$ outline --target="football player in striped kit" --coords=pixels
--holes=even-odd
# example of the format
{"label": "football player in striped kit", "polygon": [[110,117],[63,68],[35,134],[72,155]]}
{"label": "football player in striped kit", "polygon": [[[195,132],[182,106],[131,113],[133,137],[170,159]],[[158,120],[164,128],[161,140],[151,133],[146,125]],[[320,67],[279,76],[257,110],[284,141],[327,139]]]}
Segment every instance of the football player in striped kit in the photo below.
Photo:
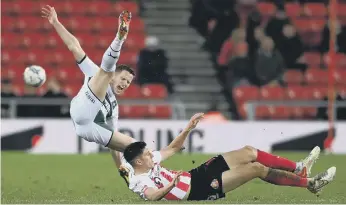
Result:
{"label": "football player in striped kit", "polygon": [[118,111],[118,104],[116,100],[115,95],[123,93],[128,88],[134,77],[134,72],[129,66],[116,64],[120,56],[120,51],[124,42],[128,35],[131,18],[131,13],[127,11],[123,11],[119,17],[119,22],[118,31],[115,38],[107,49],[103,56],[101,65],[98,66],[89,58],[81,47],[77,38],[70,33],[59,21],[54,7],[48,5],[42,9],[42,17],[47,19],[54,28],[60,37],[71,52],[80,68],[85,75],[85,80],[83,85],[78,94],[71,101],[70,113],[77,135],[87,141],[96,143],[117,151],[123,151],[125,147],[134,141],[134,139],[117,131]]}
{"label": "football player in striped kit", "polygon": [[317,159],[320,153],[320,147],[315,147],[305,159],[299,162],[294,162],[284,158],[267,153],[249,146],[222,154],[212,158],[196,168],[189,171],[175,171],[167,169],[161,166],[160,163],[181,150],[182,146],[190,131],[195,128],[198,123],[203,117],[203,113],[198,113],[192,117],[187,127],[171,142],[169,146],[159,151],[152,151],[146,148],[146,142],[134,142],[127,147],[124,152],[124,157],[129,164],[133,167],[133,171],[128,172],[128,179],[129,188],[146,200],[159,200],[163,199],[168,200],[214,200],[225,197],[225,193],[229,192],[257,177],[262,180],[275,185],[300,187],[308,189],[312,193],[319,195],[323,187],[330,183],[333,179],[336,172],[336,168],[332,167],[314,177],[310,177],[310,172],[313,165]]}

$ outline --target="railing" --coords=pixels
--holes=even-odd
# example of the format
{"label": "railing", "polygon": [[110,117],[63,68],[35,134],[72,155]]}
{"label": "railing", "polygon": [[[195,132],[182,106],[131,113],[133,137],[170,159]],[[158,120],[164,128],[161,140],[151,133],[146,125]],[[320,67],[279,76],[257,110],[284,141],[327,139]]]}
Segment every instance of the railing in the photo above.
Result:
{"label": "railing", "polygon": [[[17,106],[19,105],[46,106],[69,106],[71,101],[70,99],[62,98],[23,98],[18,97],[14,98],[1,98],[1,105],[9,105],[9,117],[12,118],[16,118],[17,116]],[[158,100],[125,100],[119,99],[118,101],[121,107],[122,104],[127,105],[150,105],[148,104],[155,105],[171,105],[173,110],[172,115],[172,119],[185,119],[186,115],[184,104],[177,100],[170,101],[170,102]]]}
{"label": "railing", "polygon": [[[326,101],[317,101],[311,100],[313,101],[250,101],[246,103],[246,104],[247,119],[252,121],[256,120],[255,118],[256,112],[256,108],[259,106],[279,106],[300,107],[328,107],[328,102]],[[335,101],[333,112],[334,119],[336,119],[337,115],[337,108],[342,107],[346,107],[346,102],[344,101]]]}

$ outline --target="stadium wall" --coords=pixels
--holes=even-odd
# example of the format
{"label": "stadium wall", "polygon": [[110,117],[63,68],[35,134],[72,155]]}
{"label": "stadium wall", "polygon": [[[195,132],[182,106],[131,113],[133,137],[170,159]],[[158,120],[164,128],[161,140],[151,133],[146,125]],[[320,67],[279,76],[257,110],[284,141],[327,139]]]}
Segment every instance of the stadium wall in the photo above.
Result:
{"label": "stadium wall", "polygon": [[[214,123],[200,123],[196,129],[192,131],[185,145],[185,152],[196,152],[212,154],[221,153],[240,148],[246,145],[250,145],[266,151],[276,151],[280,150],[293,151],[304,151],[309,150],[318,145],[323,149],[323,143],[328,135],[328,122],[299,122],[295,121],[265,122],[257,122],[236,122]],[[2,150],[25,150],[30,153],[74,154],[75,153],[93,153],[105,150],[94,143],[90,143],[80,139],[75,134],[73,125],[70,120],[36,119],[22,119],[9,120],[3,119],[1,125],[1,142]],[[121,120],[119,130],[120,131],[133,137],[138,140],[144,140],[152,149],[159,149],[169,144],[173,139],[186,125],[188,121],[156,120]],[[332,146],[333,153],[346,154],[346,137],[342,135],[346,132],[346,122],[337,122],[334,127],[335,139]]]}

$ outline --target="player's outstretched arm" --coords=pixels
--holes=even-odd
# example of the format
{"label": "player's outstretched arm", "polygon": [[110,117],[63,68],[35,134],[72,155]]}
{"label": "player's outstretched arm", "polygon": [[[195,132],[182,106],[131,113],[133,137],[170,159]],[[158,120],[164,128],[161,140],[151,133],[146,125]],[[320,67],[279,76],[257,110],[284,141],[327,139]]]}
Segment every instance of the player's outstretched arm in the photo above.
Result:
{"label": "player's outstretched arm", "polygon": [[195,128],[199,122],[204,116],[204,113],[198,113],[194,115],[190,120],[187,127],[171,142],[168,146],[161,150],[160,151],[160,152],[162,156],[162,161],[172,156],[180,151],[183,147],[184,142],[188,136],[191,130]]}
{"label": "player's outstretched arm", "polygon": [[84,58],[85,54],[85,53],[81,47],[79,42],[75,36],[74,36],[59,22],[56,11],[55,11],[54,7],[48,5],[42,8],[42,17],[47,19],[48,20],[50,24],[52,24],[55,29],[60,37],[68,48],[73,54],[76,61],[79,62]]}

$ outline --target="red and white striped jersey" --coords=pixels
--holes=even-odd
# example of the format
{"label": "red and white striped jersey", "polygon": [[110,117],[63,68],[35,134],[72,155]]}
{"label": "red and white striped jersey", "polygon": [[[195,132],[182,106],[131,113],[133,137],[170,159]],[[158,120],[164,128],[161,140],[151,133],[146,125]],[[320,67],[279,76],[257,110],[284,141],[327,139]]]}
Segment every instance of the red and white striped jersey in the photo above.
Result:
{"label": "red and white striped jersey", "polygon": [[[139,175],[135,175],[131,174],[129,178],[129,188],[134,192],[140,195],[143,199],[147,200],[145,196],[145,191],[149,188],[153,188],[158,189],[168,185],[172,181],[174,177],[177,172],[175,171],[169,170],[165,168],[160,166],[161,159],[161,155],[159,151],[155,151],[151,154],[153,154],[153,160],[155,164],[153,168],[147,173],[144,173]],[[163,199],[170,200],[182,200],[186,195],[190,187],[191,177],[190,172],[184,172],[180,177],[180,181]]]}

